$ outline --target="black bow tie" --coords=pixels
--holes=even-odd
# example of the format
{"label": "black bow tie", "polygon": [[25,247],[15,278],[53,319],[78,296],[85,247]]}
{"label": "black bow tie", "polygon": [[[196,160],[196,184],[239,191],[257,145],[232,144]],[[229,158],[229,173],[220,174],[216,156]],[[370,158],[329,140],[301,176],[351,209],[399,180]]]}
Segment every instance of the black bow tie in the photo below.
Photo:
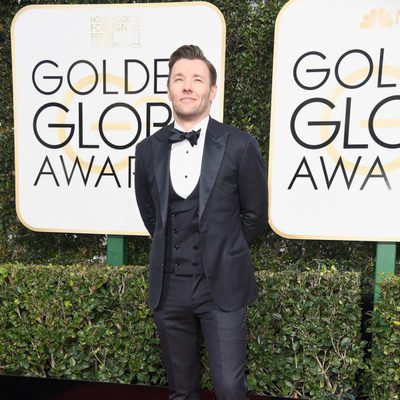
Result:
{"label": "black bow tie", "polygon": [[198,139],[200,134],[200,129],[197,131],[192,130],[191,132],[183,132],[175,128],[171,128],[170,131],[169,139],[169,143],[176,143],[184,140],[187,139],[190,143],[192,147],[197,144]]}

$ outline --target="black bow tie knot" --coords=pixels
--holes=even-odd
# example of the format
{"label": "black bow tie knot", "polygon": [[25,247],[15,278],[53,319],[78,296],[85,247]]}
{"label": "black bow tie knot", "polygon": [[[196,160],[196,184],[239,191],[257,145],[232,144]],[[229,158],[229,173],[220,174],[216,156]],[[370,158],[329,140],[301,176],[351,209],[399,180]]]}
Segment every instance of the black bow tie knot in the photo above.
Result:
{"label": "black bow tie knot", "polygon": [[175,128],[171,128],[170,131],[169,139],[169,143],[176,143],[184,140],[187,139],[190,143],[192,147],[197,144],[198,139],[200,134],[200,128],[197,132],[193,130],[189,132],[184,132],[179,130]]}

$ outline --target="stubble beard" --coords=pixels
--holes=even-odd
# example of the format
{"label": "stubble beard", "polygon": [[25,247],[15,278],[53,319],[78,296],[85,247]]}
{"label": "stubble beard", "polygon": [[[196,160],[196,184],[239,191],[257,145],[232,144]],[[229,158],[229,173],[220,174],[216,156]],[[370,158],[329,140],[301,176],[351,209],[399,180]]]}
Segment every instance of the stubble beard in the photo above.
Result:
{"label": "stubble beard", "polygon": [[204,118],[207,114],[207,106],[202,106],[204,107],[194,109],[192,110],[185,111],[180,109],[180,107],[177,107],[173,109],[175,115],[179,120],[187,122],[195,122],[199,121]]}

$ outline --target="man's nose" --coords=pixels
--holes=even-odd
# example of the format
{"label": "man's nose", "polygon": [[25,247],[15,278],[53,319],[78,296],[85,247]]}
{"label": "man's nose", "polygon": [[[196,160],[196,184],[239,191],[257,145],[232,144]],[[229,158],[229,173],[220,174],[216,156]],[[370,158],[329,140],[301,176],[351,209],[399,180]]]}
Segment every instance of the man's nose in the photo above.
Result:
{"label": "man's nose", "polygon": [[184,82],[183,89],[184,91],[189,92],[187,91],[192,91],[192,86],[190,81],[189,80],[185,80]]}

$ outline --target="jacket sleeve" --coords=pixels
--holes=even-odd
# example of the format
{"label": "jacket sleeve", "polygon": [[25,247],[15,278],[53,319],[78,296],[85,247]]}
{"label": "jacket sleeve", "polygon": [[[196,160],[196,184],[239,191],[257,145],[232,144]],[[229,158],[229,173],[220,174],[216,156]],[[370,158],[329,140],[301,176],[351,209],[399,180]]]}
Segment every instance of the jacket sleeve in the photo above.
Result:
{"label": "jacket sleeve", "polygon": [[267,207],[268,209],[267,190],[266,167],[257,140],[250,135],[250,139],[242,155],[239,167],[238,176],[240,204],[240,210],[244,232],[247,242],[250,244],[255,241],[260,234],[267,228]]}
{"label": "jacket sleeve", "polygon": [[[139,210],[144,223],[151,236],[154,234],[156,222],[156,212],[153,198],[151,193],[151,189],[149,181],[149,165],[146,164],[143,146],[140,142],[136,147],[135,164],[135,190],[136,198]],[[146,162],[149,163],[149,157]]]}

